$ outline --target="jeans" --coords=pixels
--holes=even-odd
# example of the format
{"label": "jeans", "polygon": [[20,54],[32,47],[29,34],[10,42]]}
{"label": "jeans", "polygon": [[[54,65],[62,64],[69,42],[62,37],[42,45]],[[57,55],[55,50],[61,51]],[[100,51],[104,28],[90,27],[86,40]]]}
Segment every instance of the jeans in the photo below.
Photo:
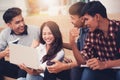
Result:
{"label": "jeans", "polygon": [[70,80],[70,70],[65,70],[58,73],[49,73],[47,69],[46,69],[44,73],[44,79],[42,80],[56,80],[57,78],[61,80]]}
{"label": "jeans", "polygon": [[26,80],[26,78],[21,77],[16,80]]}
{"label": "jeans", "polygon": [[70,73],[71,77],[71,80],[80,80],[81,78],[82,73],[84,69],[83,67],[78,66],[71,69],[71,75]]}
{"label": "jeans", "polygon": [[43,80],[43,77],[39,75],[33,75],[27,74],[26,80]]}
{"label": "jeans", "polygon": [[[81,80],[120,80],[120,70],[109,69],[101,70],[93,70],[89,68],[84,68],[82,75]],[[116,74],[118,76],[116,77]],[[119,79],[115,79],[117,78],[118,78]]]}
{"label": "jeans", "polygon": [[117,70],[116,71],[116,80],[120,80],[120,69],[119,69]]}
{"label": "jeans", "polygon": [[0,73],[0,80],[4,80],[4,78]]}
{"label": "jeans", "polygon": [[26,78],[27,72],[21,69],[18,69],[18,78],[22,78],[20,77]]}

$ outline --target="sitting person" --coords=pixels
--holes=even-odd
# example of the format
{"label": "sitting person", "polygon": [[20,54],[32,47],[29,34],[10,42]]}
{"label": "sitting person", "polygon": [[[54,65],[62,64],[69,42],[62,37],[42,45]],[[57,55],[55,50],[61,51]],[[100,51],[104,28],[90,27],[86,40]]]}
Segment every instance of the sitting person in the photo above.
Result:
{"label": "sitting person", "polygon": [[4,80],[4,76],[10,77],[13,78],[20,80],[23,79],[21,80],[25,80],[26,74],[27,74],[26,71],[20,69],[17,65],[13,64],[8,61],[5,60],[5,57],[9,56],[9,53],[8,44],[12,42],[12,43],[16,44],[20,44],[26,46],[31,46],[33,40],[39,40],[39,28],[36,26],[28,25],[26,24],[22,15],[22,11],[21,9],[16,7],[12,7],[12,8],[7,9],[3,15],[3,19],[6,24],[8,27],[1,31],[0,36],[0,80]]}
{"label": "sitting person", "polygon": [[20,65],[20,68],[24,70],[28,73],[26,79],[27,80],[43,80],[43,78],[45,75],[43,74],[46,68],[47,64],[50,64],[50,60],[55,60],[62,61],[64,57],[64,54],[63,45],[61,31],[60,33],[59,27],[55,22],[51,21],[46,21],[48,22],[44,22],[41,27],[40,32],[40,39],[39,43],[40,42],[38,47],[35,48],[39,51],[38,52],[40,64],[40,68],[38,70],[27,68],[28,67],[23,64]]}
{"label": "sitting person", "polygon": [[80,34],[76,33],[79,30],[72,29],[70,32],[70,42],[72,46],[73,53],[76,59],[78,64],[81,65],[81,64],[85,64],[88,66],[84,68],[82,75],[81,80],[120,80],[120,69],[113,69],[113,67],[117,67],[120,66],[120,54],[117,46],[118,44],[116,40],[118,38],[116,34],[119,30],[120,26],[120,21],[113,20],[109,20],[107,17],[106,9],[103,4],[99,1],[90,1],[92,2],[88,2],[83,8],[81,12],[81,13],[85,20],[85,24],[89,29],[89,33],[86,40],[85,41],[85,45],[81,52],[78,50],[76,45],[75,42],[75,38]]}
{"label": "sitting person", "polygon": [[[77,2],[73,4],[72,4],[69,9],[70,19],[71,17],[71,22],[74,26],[74,28],[80,29],[78,30],[79,32],[79,36],[76,43],[77,44],[77,48],[81,51],[84,45],[84,42],[87,36],[89,29],[88,31],[88,27],[87,29],[85,25],[84,27],[84,23],[83,18],[81,15],[81,11],[84,6],[86,3],[82,2]],[[51,66],[49,66],[47,67],[49,72],[52,73],[58,73],[64,70],[66,70],[71,69],[70,80],[79,80],[81,77],[82,72],[84,68],[81,68],[80,65],[77,64],[76,61],[72,61],[67,59],[67,61],[65,58],[65,63],[59,61],[53,60],[51,61],[55,62],[55,64]],[[67,43],[63,43],[64,48],[72,50],[71,45]],[[59,66],[60,65],[62,66]]]}

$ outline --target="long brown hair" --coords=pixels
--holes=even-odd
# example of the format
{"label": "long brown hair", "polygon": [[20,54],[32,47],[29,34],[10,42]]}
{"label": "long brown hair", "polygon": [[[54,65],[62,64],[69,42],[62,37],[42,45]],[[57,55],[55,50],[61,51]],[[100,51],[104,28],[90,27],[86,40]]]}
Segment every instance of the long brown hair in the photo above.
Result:
{"label": "long brown hair", "polygon": [[43,62],[47,61],[45,60],[50,60],[54,58],[59,51],[63,48],[62,36],[58,25],[53,21],[46,21],[48,22],[44,22],[41,27],[40,30],[40,42],[43,44],[45,44],[45,42],[42,37],[43,32],[43,28],[46,26],[48,26],[52,33],[55,39],[47,53],[43,58]]}

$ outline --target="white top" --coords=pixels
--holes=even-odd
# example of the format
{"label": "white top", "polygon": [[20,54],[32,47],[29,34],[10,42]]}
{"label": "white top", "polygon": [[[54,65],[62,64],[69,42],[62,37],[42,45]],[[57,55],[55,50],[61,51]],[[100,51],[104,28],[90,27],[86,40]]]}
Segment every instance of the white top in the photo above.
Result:
{"label": "white top", "polygon": [[[44,71],[47,65],[46,62],[47,62],[46,60],[43,64],[42,61],[43,56],[47,54],[46,51],[46,45],[44,44],[45,45],[41,44],[36,48],[38,52],[39,57],[38,55],[40,63],[39,67],[40,66]],[[63,49],[61,49],[57,54],[55,58],[52,59],[56,60],[60,60],[63,59],[65,54]]]}

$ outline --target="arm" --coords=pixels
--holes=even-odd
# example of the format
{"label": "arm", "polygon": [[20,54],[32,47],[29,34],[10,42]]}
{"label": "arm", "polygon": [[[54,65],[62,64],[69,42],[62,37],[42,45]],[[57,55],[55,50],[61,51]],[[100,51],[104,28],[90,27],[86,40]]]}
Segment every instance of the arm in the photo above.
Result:
{"label": "arm", "polygon": [[[51,60],[53,60],[62,61],[64,57],[64,53],[63,49],[57,53],[56,57]],[[45,70],[47,66],[47,61],[46,61],[39,66],[41,66],[43,70]]]}
{"label": "arm", "polygon": [[22,69],[26,71],[26,72],[32,75],[38,75],[44,71],[40,69],[35,70],[37,69],[28,68],[25,64],[21,64],[19,65],[20,69]]}
{"label": "arm", "polygon": [[65,48],[71,50],[72,50],[72,48],[70,44],[71,43],[63,43],[63,48]]}
{"label": "arm", "polygon": [[1,59],[6,56],[9,56],[9,49],[7,47],[5,50],[0,52],[0,59]]}
{"label": "arm", "polygon": [[50,66],[47,66],[48,71],[51,73],[56,73],[61,72],[61,71],[70,69],[78,65],[77,64],[74,60],[74,62],[66,63],[61,62],[57,60],[53,60],[51,61],[56,63]]}
{"label": "arm", "polygon": [[7,35],[6,37],[7,32],[4,31],[6,30],[2,30],[0,34],[0,59],[5,57],[8,53],[7,49],[5,49],[7,46],[7,41],[6,43],[7,39],[6,41]]}
{"label": "arm", "polygon": [[38,46],[39,46],[40,43],[39,40],[33,40],[31,47],[36,48]]}
{"label": "arm", "polygon": [[62,61],[63,59],[65,54],[63,49],[61,49],[57,54],[55,58],[51,59],[54,60]]}
{"label": "arm", "polygon": [[110,68],[119,67],[120,67],[120,59],[116,60],[111,60],[105,61],[101,61],[96,58],[91,58],[93,59],[89,59],[87,62],[87,66],[94,70],[98,70],[97,69],[101,70]]}
{"label": "arm", "polygon": [[120,59],[116,59],[118,60],[112,60],[106,61],[106,67],[109,68],[116,67],[120,67]]}
{"label": "arm", "polygon": [[73,28],[70,32],[70,41],[72,48],[72,50],[76,60],[78,61],[76,62],[80,65],[85,63],[85,60],[80,53],[80,51],[79,51],[75,42],[76,37],[79,35],[79,30],[77,28]]}

